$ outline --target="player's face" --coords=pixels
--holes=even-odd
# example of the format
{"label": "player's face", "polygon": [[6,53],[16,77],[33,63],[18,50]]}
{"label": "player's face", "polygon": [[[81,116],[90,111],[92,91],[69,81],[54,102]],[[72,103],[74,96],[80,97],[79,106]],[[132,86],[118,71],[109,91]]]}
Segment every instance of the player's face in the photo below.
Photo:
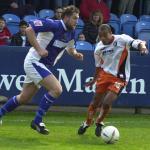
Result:
{"label": "player's face", "polygon": [[110,44],[112,42],[113,36],[111,32],[100,31],[99,33],[99,37],[101,41],[102,41],[104,45]]}
{"label": "player's face", "polygon": [[77,23],[79,16],[79,14],[78,13],[75,13],[71,16],[67,17],[66,25],[68,30],[71,30],[76,28]]}

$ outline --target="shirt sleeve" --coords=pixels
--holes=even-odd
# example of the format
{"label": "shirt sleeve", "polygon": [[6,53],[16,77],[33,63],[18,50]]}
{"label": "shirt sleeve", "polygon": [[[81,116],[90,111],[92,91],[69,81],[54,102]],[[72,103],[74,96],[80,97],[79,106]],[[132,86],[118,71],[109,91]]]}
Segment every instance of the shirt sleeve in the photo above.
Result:
{"label": "shirt sleeve", "polygon": [[122,37],[128,46],[132,47],[136,49],[138,49],[139,44],[143,41],[138,39],[133,39],[133,38],[127,35],[123,34]]}
{"label": "shirt sleeve", "polygon": [[122,36],[122,38],[127,45],[130,46],[131,46],[132,43],[134,39],[128,35],[124,34],[120,35]]}
{"label": "shirt sleeve", "polygon": [[37,19],[29,22],[30,25],[36,33],[39,32],[55,32],[57,30],[58,26],[58,25],[54,20],[50,19]]}

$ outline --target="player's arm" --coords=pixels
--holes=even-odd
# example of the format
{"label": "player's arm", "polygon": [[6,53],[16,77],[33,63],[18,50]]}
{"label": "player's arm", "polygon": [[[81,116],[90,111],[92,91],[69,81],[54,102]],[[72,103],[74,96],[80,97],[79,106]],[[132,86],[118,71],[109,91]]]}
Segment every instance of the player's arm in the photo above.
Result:
{"label": "player's arm", "polygon": [[67,51],[69,55],[73,56],[75,59],[79,60],[83,60],[83,54],[79,52],[77,52],[75,48],[69,48]]}
{"label": "player's arm", "polygon": [[35,32],[32,28],[30,25],[27,29],[26,27],[26,35],[30,44],[31,44],[31,47],[32,45],[41,57],[46,57],[48,55],[48,51],[40,47],[40,46],[36,38]]}
{"label": "player's arm", "polygon": [[77,51],[74,47],[74,40],[71,40],[68,44],[68,46],[66,48],[67,51],[69,55],[70,55],[76,59],[79,60],[83,60],[83,54],[79,52],[77,52]]}
{"label": "player's arm", "polygon": [[123,37],[127,44],[132,47],[139,50],[141,54],[148,54],[148,50],[146,46],[146,42],[138,39],[134,39],[127,35],[123,35]]}
{"label": "player's arm", "polygon": [[93,75],[93,79],[92,79],[88,82],[84,85],[86,86],[92,86],[97,80],[99,74],[101,70],[101,68],[100,67],[96,67],[94,77]]}
{"label": "player's arm", "polygon": [[55,31],[57,28],[57,26],[55,22],[53,21],[55,20],[49,19],[37,19],[29,22],[30,26],[26,29],[26,34],[28,39],[30,43],[37,51],[41,57],[46,57],[48,55],[48,51],[45,49],[44,49],[41,47],[36,39],[36,34],[34,33],[43,32],[48,32]]}
{"label": "player's arm", "polygon": [[138,39],[133,39],[131,43],[131,45],[134,49],[135,48],[139,50],[141,54],[148,54],[148,50],[146,46],[146,42]]}

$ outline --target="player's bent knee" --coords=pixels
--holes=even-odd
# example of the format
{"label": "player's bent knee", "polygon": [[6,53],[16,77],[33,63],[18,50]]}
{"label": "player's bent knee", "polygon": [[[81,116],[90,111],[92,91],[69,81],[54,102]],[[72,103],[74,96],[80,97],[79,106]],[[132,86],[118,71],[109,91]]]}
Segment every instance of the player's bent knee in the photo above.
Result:
{"label": "player's bent knee", "polygon": [[61,95],[62,91],[62,88],[58,88],[52,91],[47,92],[55,98],[57,98]]}
{"label": "player's bent knee", "polygon": [[106,103],[103,104],[103,109],[107,110],[110,109],[111,105],[110,107],[110,104]]}

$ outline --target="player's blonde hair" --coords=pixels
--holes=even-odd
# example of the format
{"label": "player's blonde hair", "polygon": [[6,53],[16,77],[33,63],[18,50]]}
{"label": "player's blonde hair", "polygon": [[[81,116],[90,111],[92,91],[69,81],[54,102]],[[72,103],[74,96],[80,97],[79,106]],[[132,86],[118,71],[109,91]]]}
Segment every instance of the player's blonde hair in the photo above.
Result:
{"label": "player's blonde hair", "polygon": [[99,31],[100,33],[101,31],[111,33],[112,31],[110,25],[106,24],[102,24],[101,26],[100,24]]}

